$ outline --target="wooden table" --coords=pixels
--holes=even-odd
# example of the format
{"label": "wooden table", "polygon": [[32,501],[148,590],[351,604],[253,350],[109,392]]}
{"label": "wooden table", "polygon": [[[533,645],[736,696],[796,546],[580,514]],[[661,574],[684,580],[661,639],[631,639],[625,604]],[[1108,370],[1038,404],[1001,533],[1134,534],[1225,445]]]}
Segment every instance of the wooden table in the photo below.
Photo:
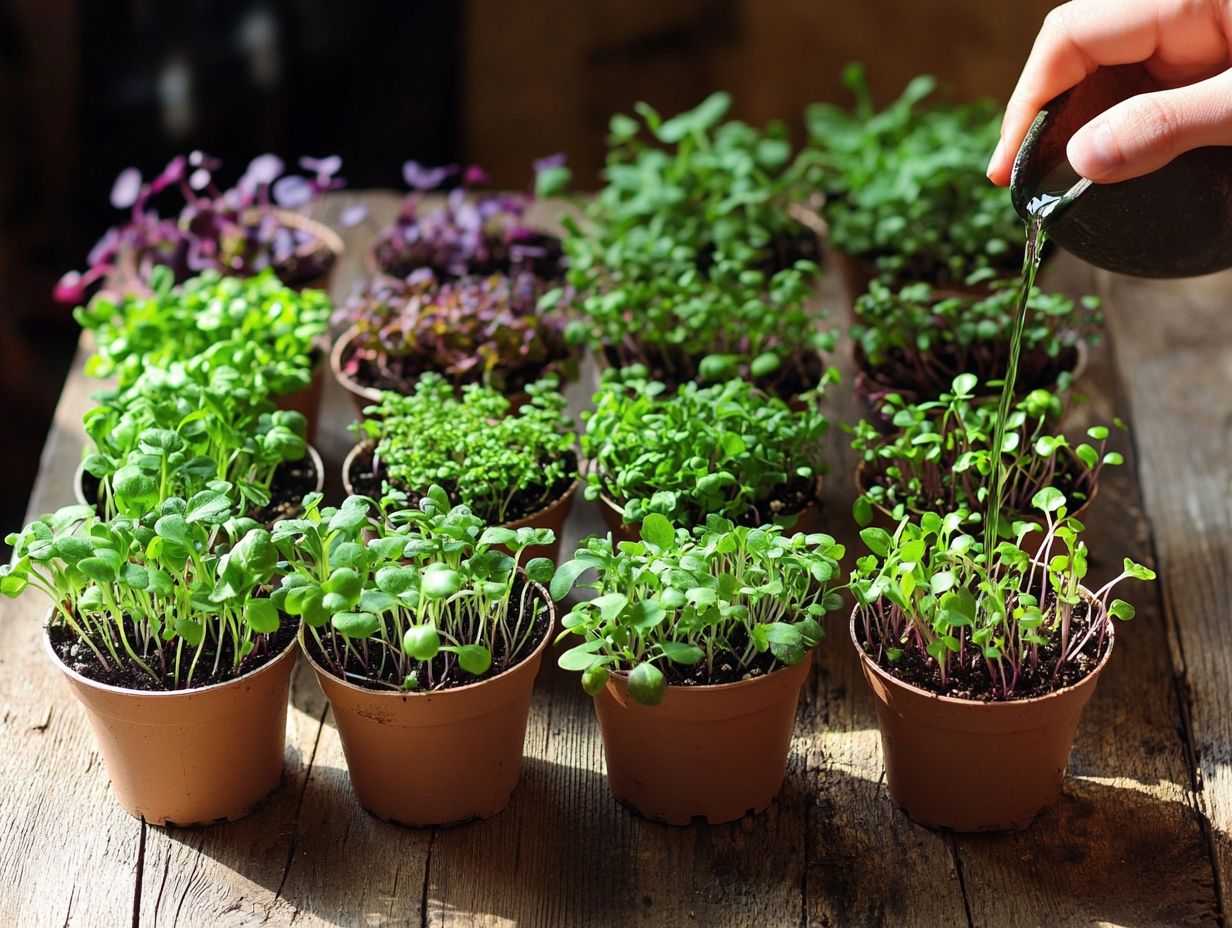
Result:
{"label": "wooden table", "polygon": [[[1107,337],[1081,384],[1099,422],[1117,412],[1132,423],[1126,467],[1108,470],[1090,520],[1096,575],[1110,575],[1125,554],[1158,567],[1161,582],[1123,590],[1139,609],[1082,720],[1063,800],[1024,834],[970,837],[935,833],[914,825],[888,802],[873,710],[844,629],[845,616],[833,616],[812,677],[802,696],[788,779],[778,802],[762,816],[725,826],[672,828],[638,819],[611,800],[591,708],[576,678],[546,664],[535,693],[522,780],[509,808],[493,820],[450,829],[413,830],[382,823],[360,809],[350,789],[340,742],[322,693],[302,662],[293,683],[284,784],[267,803],[242,822],[199,829],[159,829],[132,819],[116,804],[82,712],[39,648],[43,603],[32,595],[0,606],[0,926],[268,925],[775,926],[783,925],[1162,926],[1222,924],[1232,887],[1232,519],[1232,274],[1191,281],[1149,282],[1098,275],[1061,255],[1052,276],[1067,289],[1097,287],[1107,300]],[[83,448],[80,421],[91,391],[78,357],[64,389],[29,510],[35,515],[71,501],[70,478]],[[835,428],[827,503],[831,530],[849,542],[852,456]],[[349,401],[331,382],[318,443],[334,475],[348,446]],[[376,225],[351,230],[333,296],[342,298],[362,272],[361,254]],[[568,527],[566,545],[601,526],[594,507],[581,502]],[[836,421],[855,421],[849,389],[839,387],[828,406]],[[366,193],[378,223],[393,215],[396,197]],[[833,274],[824,284],[823,303],[840,319],[844,314]],[[337,195],[321,208],[327,222],[360,195]],[[590,382],[586,371],[571,400],[579,409]]]}

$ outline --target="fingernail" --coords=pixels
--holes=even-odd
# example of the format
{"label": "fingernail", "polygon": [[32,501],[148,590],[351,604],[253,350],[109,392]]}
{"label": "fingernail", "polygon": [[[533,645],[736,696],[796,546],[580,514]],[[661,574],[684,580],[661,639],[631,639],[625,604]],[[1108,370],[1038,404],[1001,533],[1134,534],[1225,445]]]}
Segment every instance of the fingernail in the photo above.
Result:
{"label": "fingernail", "polygon": [[1120,166],[1123,160],[1120,148],[1110,127],[1104,122],[1094,127],[1081,151],[1080,163],[1073,166],[1084,176],[1101,176],[1114,170]]}
{"label": "fingernail", "polygon": [[990,176],[994,169],[1001,159],[1004,148],[1004,139],[999,139],[986,170],[986,175]]}

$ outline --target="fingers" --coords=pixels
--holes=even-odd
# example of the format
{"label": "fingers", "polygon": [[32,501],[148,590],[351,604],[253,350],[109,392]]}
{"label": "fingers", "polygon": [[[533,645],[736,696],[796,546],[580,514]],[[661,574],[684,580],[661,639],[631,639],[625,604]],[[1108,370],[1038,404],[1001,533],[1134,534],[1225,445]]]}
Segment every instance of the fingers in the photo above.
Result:
{"label": "fingers", "polygon": [[1006,109],[999,143],[988,168],[988,175],[996,184],[1008,185],[1014,158],[1032,122],[1042,106],[1062,92],[1076,85],[1099,66],[1145,61],[1156,51],[1160,21],[1160,4],[1150,0],[1073,0],[1049,11]]}
{"label": "fingers", "polygon": [[1098,183],[1111,183],[1146,174],[1161,167],[1183,152],[1200,147],[1214,145],[1232,145],[1232,70],[1211,78],[1177,89],[1139,95],[1114,106],[1079,130],[1068,143],[1067,155],[1071,164],[1080,175]]}

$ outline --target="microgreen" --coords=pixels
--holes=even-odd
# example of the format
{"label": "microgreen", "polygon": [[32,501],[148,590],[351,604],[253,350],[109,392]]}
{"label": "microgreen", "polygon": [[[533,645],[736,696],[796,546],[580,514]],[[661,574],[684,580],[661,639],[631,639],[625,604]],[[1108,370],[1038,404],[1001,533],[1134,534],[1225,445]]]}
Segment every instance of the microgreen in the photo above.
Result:
{"label": "microgreen", "polygon": [[[423,210],[424,193],[440,186],[459,172],[456,166],[425,168],[410,160],[403,165],[404,178],[414,192],[407,196],[394,223],[378,234],[371,249],[379,270],[401,279],[425,268],[441,280],[473,275],[530,273],[544,280],[557,280],[564,275],[563,253],[559,238],[528,226],[524,216],[536,199],[532,193],[478,193],[473,187],[488,181],[486,174],[476,166],[471,166],[462,174],[461,185],[450,191],[441,207],[427,211]],[[542,195],[550,195],[568,182],[568,171],[562,156],[536,161],[534,190]]]}
{"label": "microgreen", "polygon": [[645,368],[606,371],[594,400],[595,410],[583,414],[586,423],[580,446],[590,461],[586,498],[597,499],[602,493],[622,509],[625,523],[639,523],[651,512],[662,513],[686,527],[704,524],[707,514],[718,514],[742,524],[760,524],[794,514],[793,502],[802,505],[814,499],[816,478],[823,472],[821,441],[829,425],[812,398],[797,411],[778,398],[762,395],[746,381],[734,380],[704,388],[688,382],[672,393],[661,383],[649,380]]}
{"label": "microgreen", "polygon": [[85,362],[87,376],[114,377],[121,388],[131,385],[149,368],[169,366],[176,361],[189,362],[206,370],[222,364],[244,372],[247,387],[278,396],[307,387],[316,362],[320,359],[332,307],[323,291],[295,291],[283,285],[271,271],[246,279],[222,277],[211,270],[176,287],[165,268],[154,269],[149,295],[125,295],[118,302],[104,295],[96,296],[88,305],[76,308],[74,316],[82,327],[94,333],[95,353]]}
{"label": "microgreen", "polygon": [[[612,544],[610,538],[588,537],[572,559],[561,565],[552,581],[552,597],[562,600],[573,585],[595,589],[597,597],[577,603],[563,621],[562,639],[574,634],[584,641],[559,656],[560,667],[582,673],[583,687],[593,696],[603,688],[611,671],[627,673],[630,693],[640,704],[655,705],[662,700],[666,685],[684,680],[704,684],[733,682],[800,662],[823,636],[822,617],[841,606],[841,597],[828,586],[838,579],[843,548],[827,535],[788,535],[777,525],[750,528],[713,515],[693,531],[674,529],[663,515],[649,514],[641,525],[641,541]],[[578,579],[593,570],[596,580],[577,584]]]}
{"label": "microgreen", "polygon": [[167,369],[151,368],[129,388],[101,396],[102,402],[84,415],[83,425],[94,446],[85,453],[84,470],[99,480],[98,503],[104,515],[123,514],[139,521],[170,497],[187,497],[223,482],[229,497],[244,514],[269,506],[272,481],[280,465],[305,458],[306,419],[298,412],[277,409],[272,402],[253,390],[247,372],[220,365],[208,370],[208,383],[197,382],[181,363]]}
{"label": "microgreen", "polygon": [[415,496],[435,484],[442,486],[452,498],[489,524],[511,522],[511,506],[521,510],[519,517],[543,508],[577,478],[576,437],[565,410],[566,401],[553,379],[528,385],[529,400],[515,411],[506,397],[490,387],[466,385],[459,399],[454,387],[437,374],[424,373],[409,396],[386,393],[382,401],[364,411],[368,418],[355,426],[356,433],[374,443],[374,458],[390,485]]}
{"label": "microgreen", "polygon": [[54,603],[50,626],[67,628],[91,653],[104,673],[126,668],[147,675],[154,689],[182,689],[239,675],[270,650],[270,636],[282,625],[280,612],[264,593],[274,574],[278,556],[269,532],[247,519],[235,518],[224,484],[185,498],[167,498],[139,521],[123,515],[104,522],[87,506],[67,507],[37,521],[5,540],[14,547],[14,563],[0,567],[0,592],[14,597],[30,586],[46,593]]}
{"label": "microgreen", "polygon": [[[336,256],[324,248],[312,248],[316,240],[304,230],[287,225],[278,216],[278,208],[293,209],[307,205],[344,183],[336,176],[342,161],[336,157],[300,159],[300,166],[310,176],[284,175],[284,163],[270,153],[254,158],[232,189],[221,189],[216,180],[222,162],[197,150],[189,155],[174,157],[160,174],[146,182],[135,168],[128,168],[117,177],[110,199],[116,209],[132,209],[127,221],[108,230],[90,253],[88,271],[66,273],[55,289],[56,298],[69,304],[81,301],[92,284],[110,276],[119,291],[143,290],[155,267],[168,267],[178,283],[208,269],[230,276],[249,276],[271,268],[287,285],[309,283],[329,269]],[[183,202],[172,219],[159,215],[153,200],[172,191],[180,193]]]}
{"label": "microgreen", "polygon": [[[875,387],[887,393],[901,387],[933,399],[949,388],[956,375],[970,372],[982,382],[998,379],[1005,372],[1017,297],[1018,281],[1002,281],[986,296],[965,295],[936,298],[929,284],[917,283],[894,289],[876,279],[856,304],[857,323],[850,330],[857,347],[857,360]],[[1078,344],[1098,341],[1099,298],[1087,295],[1076,301],[1067,296],[1034,288],[1029,299],[1018,382],[1025,388],[1051,386],[1077,363]]]}
{"label": "microgreen", "polygon": [[[857,523],[869,525],[873,504],[883,507],[896,520],[931,510],[946,512],[965,510],[977,521],[985,504],[994,456],[992,446],[999,404],[993,387],[982,388],[974,374],[961,374],[938,400],[912,404],[895,395],[888,396],[881,411],[897,430],[888,437],[875,425],[862,420],[854,430],[852,445],[865,462],[866,485],[854,508]],[[1004,512],[1007,523],[1030,513],[1035,495],[1046,486],[1063,490],[1072,504],[1080,505],[1094,494],[1103,466],[1121,464],[1121,454],[1106,450],[1109,428],[1092,425],[1086,434],[1093,441],[1071,444],[1055,427],[1063,412],[1062,400],[1053,392],[1036,388],[1017,401],[1007,421],[1006,435],[999,459],[1004,476]],[[1011,526],[1002,522],[1002,536],[1015,537]]]}
{"label": "microgreen", "polygon": [[1047,693],[1091,669],[1105,651],[1111,618],[1128,619],[1134,615],[1131,605],[1111,598],[1112,589],[1124,578],[1154,579],[1154,572],[1126,558],[1122,573],[1087,596],[1079,588],[1087,573],[1088,553],[1081,526],[1068,512],[1066,495],[1051,486],[1038,491],[1032,503],[1042,516],[1046,530],[1038,556],[1033,560],[1016,542],[1004,541],[988,553],[979,538],[964,532],[967,514],[961,511],[942,516],[930,511],[912,520],[904,519],[893,534],[876,526],[864,529],[860,535],[871,553],[858,559],[849,584],[857,603],[857,636],[869,657],[882,666],[938,691],[976,699],[1009,699]]}
{"label": "microgreen", "polygon": [[394,498],[380,503],[352,495],[338,508],[320,508],[319,494],[307,500],[302,518],[279,522],[272,535],[284,559],[285,575],[271,598],[280,609],[303,620],[311,654],[339,678],[376,688],[427,691],[470,682],[494,669],[505,670],[529,654],[547,630],[539,626],[549,608],[527,580],[548,583],[554,568],[548,559],[536,558],[519,569],[520,554],[529,546],[552,543],[552,530],[492,528],[463,506],[451,507],[443,489],[434,486],[421,499],[419,508],[397,508]]}
{"label": "microgreen", "polygon": [[862,66],[852,64],[844,71],[844,81],[857,99],[853,112],[830,104],[815,104],[806,110],[805,119],[811,144],[820,159],[826,201],[824,209],[831,244],[839,250],[875,264],[878,273],[899,282],[922,281],[955,286],[980,273],[1004,274],[1017,269],[1024,241],[1022,224],[1016,215],[1007,192],[992,185],[985,176],[988,154],[997,145],[1001,111],[988,100],[966,105],[939,104],[920,106],[937,86],[932,76],[915,77],[895,103],[876,112]]}
{"label": "microgreen", "polygon": [[563,319],[556,310],[540,310],[537,304],[543,288],[531,275],[512,278],[500,275],[466,278],[437,285],[430,275],[402,281],[385,278],[374,280],[335,315],[338,321],[355,327],[358,333],[349,356],[344,359],[344,372],[370,386],[407,394],[420,374],[435,371],[456,385],[485,383],[505,392],[518,392],[531,382],[553,374],[566,381],[576,376],[577,352],[566,344]]}

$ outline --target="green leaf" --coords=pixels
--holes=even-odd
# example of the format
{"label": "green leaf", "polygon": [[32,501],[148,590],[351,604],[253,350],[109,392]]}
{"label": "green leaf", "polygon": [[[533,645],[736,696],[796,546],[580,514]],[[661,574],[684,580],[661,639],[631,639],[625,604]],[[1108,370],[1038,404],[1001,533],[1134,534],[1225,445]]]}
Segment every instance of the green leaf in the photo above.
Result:
{"label": "green leaf", "polygon": [[586,571],[596,566],[594,560],[575,558],[559,566],[554,573],[550,586],[550,593],[554,601],[558,602],[564,599],[572,590],[578,578]]}
{"label": "green leaf", "polygon": [[381,624],[377,617],[369,613],[361,612],[339,612],[332,616],[332,626],[341,634],[349,638],[367,638],[372,636],[381,628]]}
{"label": "green leaf", "polygon": [[877,527],[870,527],[860,530],[860,536],[869,550],[878,556],[885,558],[893,542],[892,536],[884,529]]}
{"label": "green leaf", "polygon": [[781,361],[778,354],[771,352],[764,352],[753,359],[750,365],[750,373],[752,377],[757,378],[765,377],[775,372],[781,365]]}
{"label": "green leaf", "polygon": [[562,653],[558,659],[558,666],[562,669],[569,671],[583,671],[607,660],[604,656],[597,653],[606,647],[606,640],[599,638],[593,638]]}
{"label": "green leaf", "polygon": [[666,691],[666,682],[662,671],[654,665],[649,663],[641,663],[636,666],[628,676],[628,686],[630,694],[638,703],[648,706],[655,706],[661,703]]}
{"label": "green leaf", "polygon": [[459,665],[465,670],[474,675],[480,675],[484,673],[492,666],[492,656],[488,649],[476,644],[466,644],[456,649]]}
{"label": "green leaf", "polygon": [[531,581],[546,585],[550,584],[555,571],[555,567],[551,559],[546,557],[538,557],[529,561],[524,568],[526,575]]}
{"label": "green leaf", "polygon": [[603,664],[593,664],[582,671],[582,685],[585,692],[592,697],[597,695],[605,686],[609,678],[608,668]]}
{"label": "green leaf", "polygon": [[446,599],[458,593],[462,585],[462,577],[458,572],[444,564],[437,563],[426,566],[421,575],[421,593],[428,598],[437,600]]}
{"label": "green leaf", "polygon": [[628,605],[628,597],[620,593],[609,593],[592,599],[590,605],[599,610],[601,618],[606,622],[614,621]]}
{"label": "green leaf", "polygon": [[664,607],[657,599],[647,599],[633,604],[629,609],[625,622],[633,629],[639,633],[644,635],[663,621],[666,615]]}
{"label": "green leaf", "polygon": [[220,524],[230,513],[230,505],[225,495],[219,492],[211,490],[203,490],[192,496],[188,501],[184,515],[185,521],[189,524],[194,524],[200,522],[210,525]]}
{"label": "green leaf", "polygon": [[697,664],[704,656],[702,649],[693,644],[671,641],[660,642],[660,647],[666,657],[674,663],[689,666]]}
{"label": "green leaf", "polygon": [[436,657],[440,649],[441,644],[439,634],[436,628],[431,625],[410,626],[403,637],[402,646],[405,653],[417,660],[424,661],[429,661]]}
{"label": "green leaf", "polygon": [[665,551],[671,548],[675,540],[675,531],[668,519],[660,513],[650,513],[643,519],[641,527],[641,539],[660,551]]}
{"label": "green leaf", "polygon": [[1108,611],[1111,617],[1124,621],[1128,621],[1133,619],[1136,615],[1136,611],[1134,607],[1126,601],[1119,599],[1115,599],[1109,604]]}
{"label": "green leaf", "polygon": [[1051,486],[1040,489],[1032,498],[1032,506],[1046,513],[1055,512],[1066,504],[1066,499],[1063,493],[1056,488]]}
{"label": "green leaf", "polygon": [[255,632],[259,634],[265,634],[277,631],[281,623],[281,618],[277,607],[268,599],[254,599],[245,608],[244,615],[248,625]]}

